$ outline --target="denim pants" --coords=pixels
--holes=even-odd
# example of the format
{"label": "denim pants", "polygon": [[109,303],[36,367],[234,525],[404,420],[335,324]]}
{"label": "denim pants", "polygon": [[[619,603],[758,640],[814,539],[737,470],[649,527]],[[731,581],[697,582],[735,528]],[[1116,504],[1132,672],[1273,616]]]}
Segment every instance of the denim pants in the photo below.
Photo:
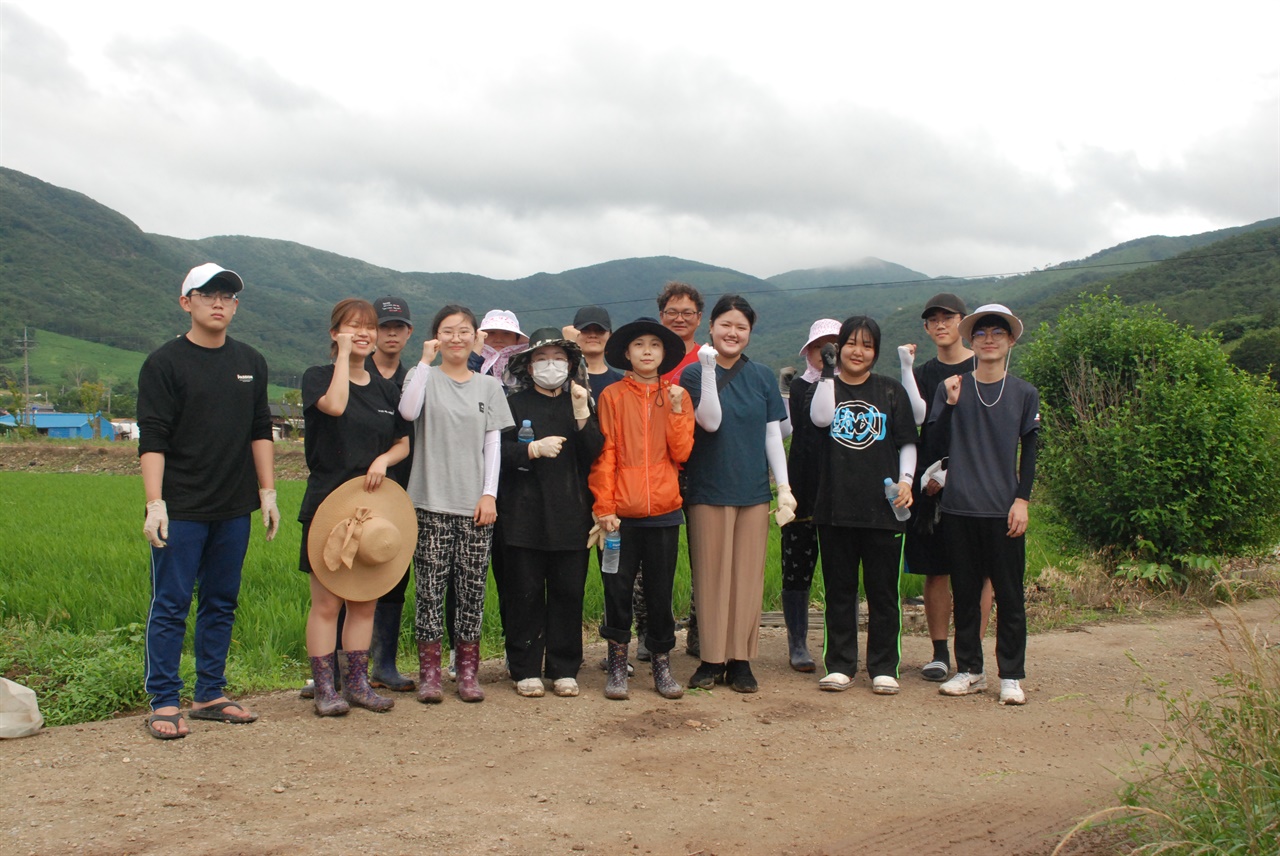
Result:
{"label": "denim pants", "polygon": [[152,707],[178,706],[183,683],[178,672],[193,592],[197,599],[194,649],[196,664],[195,702],[208,702],[223,696],[226,682],[225,669],[240,586],[242,568],[250,531],[250,515],[210,522],[171,520],[165,548],[151,548],[152,598],[146,626],[146,669],[145,688],[152,698]]}

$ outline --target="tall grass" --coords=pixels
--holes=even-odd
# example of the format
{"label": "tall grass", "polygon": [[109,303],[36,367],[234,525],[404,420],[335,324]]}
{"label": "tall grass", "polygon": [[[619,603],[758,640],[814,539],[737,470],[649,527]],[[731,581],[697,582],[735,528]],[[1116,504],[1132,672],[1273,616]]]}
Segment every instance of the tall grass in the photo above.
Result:
{"label": "tall grass", "polygon": [[[6,651],[0,651],[0,670],[39,671],[40,653],[70,634],[97,640],[84,652],[96,651],[114,662],[132,656],[139,686],[142,672],[142,647],[137,625],[144,621],[149,601],[149,548],[141,533],[143,518],[141,477],[2,472],[0,478],[0,620],[6,634]],[[301,680],[306,667],[305,625],[309,604],[307,579],[297,571],[301,527],[294,518],[306,485],[300,481],[278,482],[279,504],[286,516],[277,539],[266,544],[259,519],[254,516],[228,670],[235,691],[277,688]],[[603,592],[595,557],[591,561],[584,601],[583,630],[593,637],[603,613]],[[777,610],[781,583],[779,529],[770,529],[763,609]],[[482,649],[486,657],[500,654],[503,640],[492,579],[487,590]],[[690,578],[682,532],[673,600],[676,615],[687,615]],[[413,636],[413,590],[410,586],[401,637],[401,655],[407,665],[416,658]],[[1060,557],[1057,543],[1036,542],[1035,507],[1029,556]],[[919,595],[922,577],[903,576],[903,596]],[[811,592],[816,608],[824,601],[820,569]],[[184,665],[189,679],[193,632],[188,633]],[[120,708],[107,706],[99,716]]]}
{"label": "tall grass", "polygon": [[1120,794],[1123,804],[1083,820],[1053,852],[1063,851],[1077,831],[1092,825],[1119,824],[1132,843],[1131,854],[1167,854],[1181,856],[1276,856],[1280,851],[1280,699],[1280,644],[1251,628],[1231,606],[1232,619],[1225,624],[1211,613],[1228,666],[1209,694],[1179,684],[1145,678],[1164,716],[1156,726],[1157,739],[1144,745]]}

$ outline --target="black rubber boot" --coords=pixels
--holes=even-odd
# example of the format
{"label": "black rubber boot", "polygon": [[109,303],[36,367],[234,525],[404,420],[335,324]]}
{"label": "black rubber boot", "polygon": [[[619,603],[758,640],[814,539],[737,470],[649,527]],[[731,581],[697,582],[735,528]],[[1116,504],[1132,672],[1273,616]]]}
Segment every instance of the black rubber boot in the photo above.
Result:
{"label": "black rubber boot", "polygon": [[807,638],[809,618],[809,599],[808,592],[781,590],[781,602],[783,615],[787,630],[790,665],[795,671],[810,673],[815,671],[815,664],[807,648]]}
{"label": "black rubber boot", "polygon": [[388,603],[380,602],[376,605],[369,656],[369,681],[372,687],[383,687],[398,692],[408,692],[416,689],[412,678],[399,672],[396,663],[400,632],[403,603]]}

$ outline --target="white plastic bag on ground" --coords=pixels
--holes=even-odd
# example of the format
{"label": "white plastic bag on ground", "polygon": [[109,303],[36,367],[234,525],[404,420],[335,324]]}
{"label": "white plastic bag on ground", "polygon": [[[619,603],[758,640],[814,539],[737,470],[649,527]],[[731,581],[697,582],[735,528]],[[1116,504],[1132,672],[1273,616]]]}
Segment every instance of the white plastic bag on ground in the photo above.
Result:
{"label": "white plastic bag on ground", "polygon": [[43,718],[39,711],[35,692],[28,688],[7,679],[0,678],[0,738],[18,738],[32,735],[38,732],[43,724]]}

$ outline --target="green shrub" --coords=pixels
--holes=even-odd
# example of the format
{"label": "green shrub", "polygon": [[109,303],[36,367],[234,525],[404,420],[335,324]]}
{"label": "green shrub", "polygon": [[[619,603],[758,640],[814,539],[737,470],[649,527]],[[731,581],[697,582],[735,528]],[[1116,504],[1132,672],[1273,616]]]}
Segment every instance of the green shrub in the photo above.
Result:
{"label": "green shrub", "polygon": [[1044,324],[1020,363],[1023,374],[1041,390],[1043,435],[1040,474],[1056,506],[1085,543],[1108,554],[1114,560],[1169,564],[1177,573],[1200,564],[1204,555],[1232,554],[1273,545],[1280,536],[1280,400],[1266,381],[1232,369],[1216,340],[1197,338],[1190,328],[1174,325],[1155,307],[1128,307],[1110,295],[1096,295],[1061,313],[1055,326]]}

